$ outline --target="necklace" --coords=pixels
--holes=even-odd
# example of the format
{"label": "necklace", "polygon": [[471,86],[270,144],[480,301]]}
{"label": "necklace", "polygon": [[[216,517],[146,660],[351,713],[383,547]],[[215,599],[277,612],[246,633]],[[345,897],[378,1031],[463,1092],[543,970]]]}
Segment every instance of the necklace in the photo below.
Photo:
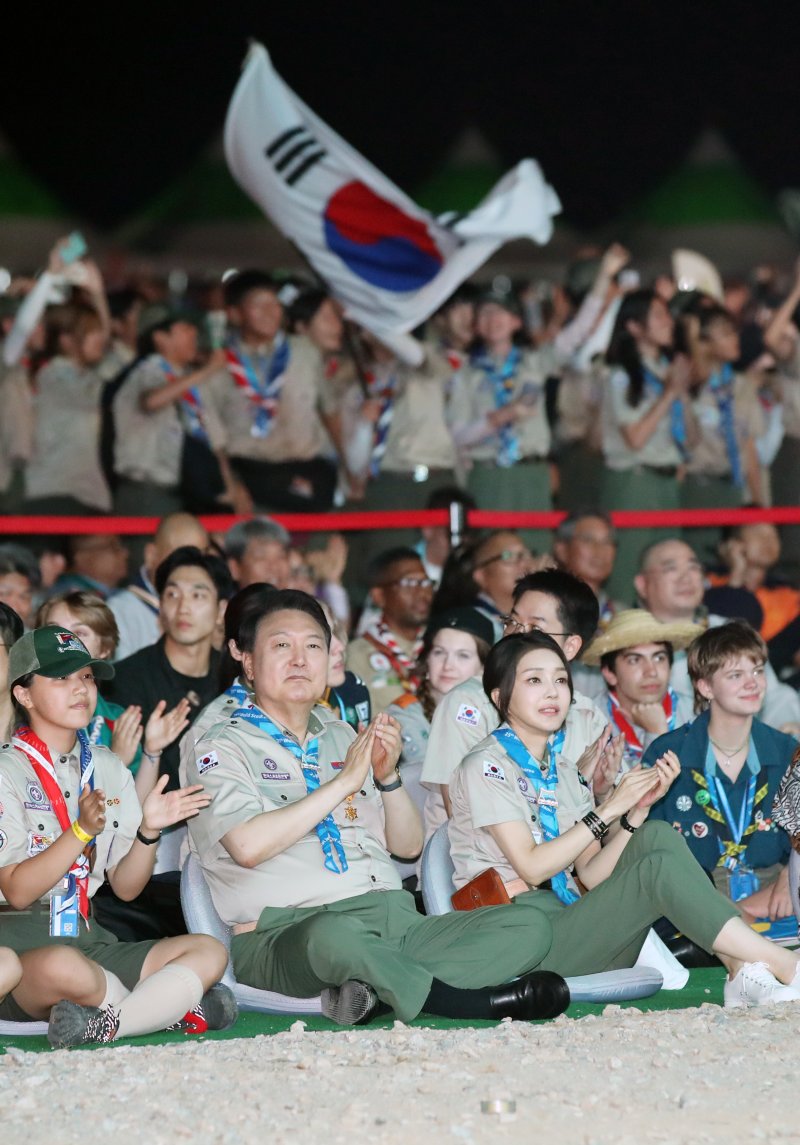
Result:
{"label": "necklace", "polygon": [[724,747],[715,740],[709,734],[709,742],[725,757],[721,762],[722,766],[732,767],[732,758],[749,745],[750,737],[749,732],[747,738],[737,747],[733,749],[729,749]]}

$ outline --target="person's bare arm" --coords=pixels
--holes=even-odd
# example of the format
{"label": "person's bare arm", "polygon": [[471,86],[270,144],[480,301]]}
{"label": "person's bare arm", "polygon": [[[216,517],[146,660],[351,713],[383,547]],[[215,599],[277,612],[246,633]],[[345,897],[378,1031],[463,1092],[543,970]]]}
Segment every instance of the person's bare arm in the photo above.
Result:
{"label": "person's bare arm", "polygon": [[641,450],[655,433],[664,417],[669,415],[673,402],[677,400],[683,401],[686,410],[686,398],[690,377],[690,363],[684,355],[678,355],[671,365],[665,381],[664,389],[653,404],[638,421],[620,427],[621,434],[629,448],[635,451]]}
{"label": "person's bare arm", "polygon": [[795,268],[795,281],[791,291],[787,298],[775,313],[764,333],[764,343],[779,361],[785,361],[790,358],[795,346],[794,313],[800,303],[800,261]]}
{"label": "person's bare arm", "polygon": [[225,355],[223,350],[216,350],[211,355],[207,363],[200,368],[185,376],[167,381],[161,386],[148,390],[141,395],[140,400],[141,408],[146,412],[153,413],[181,400],[190,389],[205,382],[225,364]]}

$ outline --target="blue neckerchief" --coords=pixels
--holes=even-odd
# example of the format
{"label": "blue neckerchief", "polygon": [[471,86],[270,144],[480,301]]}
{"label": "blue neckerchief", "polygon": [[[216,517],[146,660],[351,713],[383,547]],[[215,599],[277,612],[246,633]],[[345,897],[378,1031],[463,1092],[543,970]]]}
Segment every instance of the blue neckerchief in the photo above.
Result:
{"label": "blue neckerchief", "polygon": [[104,715],[95,715],[90,721],[87,728],[88,734],[88,743],[92,746],[102,743],[103,730],[107,725]]}
{"label": "blue neckerchief", "polygon": [[[293,739],[284,733],[265,713],[254,707],[237,709],[233,714],[233,718],[242,719],[258,727],[294,756],[301,764],[302,771],[306,784],[306,789],[309,794],[320,787],[318,753],[318,738],[313,739],[305,750]],[[348,870],[348,865],[339,829],[332,815],[328,814],[315,828],[325,857],[324,866],[333,873],[340,874]]]}
{"label": "blue neckerchief", "polygon": [[744,487],[744,477],[736,431],[733,387],[734,377],[732,366],[727,363],[709,378],[709,386],[718,406],[722,434],[724,438],[733,482],[739,488]]}
{"label": "blue neckerchief", "polygon": [[[545,841],[549,842],[559,837],[560,832],[557,815],[557,756],[563,749],[566,733],[564,727],[548,739],[549,766],[546,776],[511,727],[503,725],[491,733],[510,757],[522,770],[537,792],[540,824]],[[550,878],[552,889],[559,899],[567,905],[577,902],[579,895],[571,889],[565,870]]]}
{"label": "blue neckerchief", "polygon": [[239,361],[251,388],[260,400],[256,411],[254,424],[251,432],[253,436],[262,438],[268,436],[271,429],[290,359],[290,346],[287,338],[279,331],[274,341],[272,354],[268,356],[259,355],[255,360],[243,350],[240,340],[234,335],[231,340],[231,347]]}
{"label": "blue neckerchief", "polygon": [[[471,359],[472,365],[483,372],[492,385],[495,408],[500,409],[511,401],[514,388],[514,379],[521,357],[520,349],[513,345],[503,363],[498,366],[491,356],[485,351],[478,351]],[[498,467],[509,468],[521,460],[521,450],[517,434],[509,424],[497,430],[500,441],[500,447],[497,458]]]}
{"label": "blue neckerchief", "polygon": [[[738,819],[735,820],[726,791],[716,773],[717,764],[711,743],[708,744],[705,766],[705,774],[710,801],[715,810],[723,817],[731,834],[731,841],[739,846],[753,817],[757,787],[757,776],[760,769],[760,765],[754,743],[751,737],[746,766],[750,772],[746,790],[742,798]],[[742,858],[730,856],[725,861],[725,866],[732,871],[742,864]],[[717,837],[721,856],[725,852],[725,848],[721,839]]]}
{"label": "blue neckerchief", "polygon": [[[180,400],[180,407],[184,415],[185,428],[188,435],[209,445],[209,439],[202,421],[202,403],[199,388],[195,386],[189,389]],[[163,356],[159,356],[159,365],[169,381],[175,380],[178,376],[170,364]]]}
{"label": "blue neckerchief", "polygon": [[370,456],[369,471],[371,477],[377,477],[380,472],[383,459],[388,443],[388,436],[393,417],[397,382],[394,373],[381,382],[377,394],[370,396],[377,396],[381,402],[380,412],[374,426],[373,444]]}
{"label": "blue neckerchief", "polygon": [[[670,406],[670,428],[673,441],[684,458],[688,455],[687,436],[683,403],[677,398]],[[646,389],[658,396],[664,391],[664,381],[653,371],[643,364],[643,371]]]}
{"label": "blue neckerchief", "polygon": [[249,695],[247,690],[237,677],[225,691],[225,695],[232,697],[241,705],[249,702]]}

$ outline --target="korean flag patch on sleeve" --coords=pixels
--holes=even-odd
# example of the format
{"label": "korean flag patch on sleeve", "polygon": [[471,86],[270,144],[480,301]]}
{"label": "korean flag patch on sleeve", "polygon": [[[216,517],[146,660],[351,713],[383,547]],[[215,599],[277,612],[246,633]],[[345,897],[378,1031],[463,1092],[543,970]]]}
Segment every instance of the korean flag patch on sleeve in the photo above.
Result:
{"label": "korean flag patch on sleeve", "polygon": [[199,776],[219,765],[218,755],[212,751],[200,758],[196,759],[196,765]]}
{"label": "korean flag patch on sleeve", "polygon": [[483,765],[483,773],[484,777],[502,782],[506,782],[506,777],[503,767],[496,763],[487,759]]}
{"label": "korean flag patch on sleeve", "polygon": [[468,725],[474,727],[478,726],[479,720],[479,713],[476,708],[468,704],[462,704],[459,708],[456,717],[456,722]]}

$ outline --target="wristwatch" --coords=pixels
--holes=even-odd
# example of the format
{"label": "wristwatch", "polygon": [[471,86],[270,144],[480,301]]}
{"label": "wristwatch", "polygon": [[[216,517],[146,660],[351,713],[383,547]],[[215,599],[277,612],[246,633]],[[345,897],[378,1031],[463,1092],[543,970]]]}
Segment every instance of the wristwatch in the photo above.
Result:
{"label": "wristwatch", "polygon": [[392,783],[384,784],[374,778],[374,781],[376,788],[383,793],[391,792],[403,786],[402,778],[398,769],[395,769],[396,779]]}

